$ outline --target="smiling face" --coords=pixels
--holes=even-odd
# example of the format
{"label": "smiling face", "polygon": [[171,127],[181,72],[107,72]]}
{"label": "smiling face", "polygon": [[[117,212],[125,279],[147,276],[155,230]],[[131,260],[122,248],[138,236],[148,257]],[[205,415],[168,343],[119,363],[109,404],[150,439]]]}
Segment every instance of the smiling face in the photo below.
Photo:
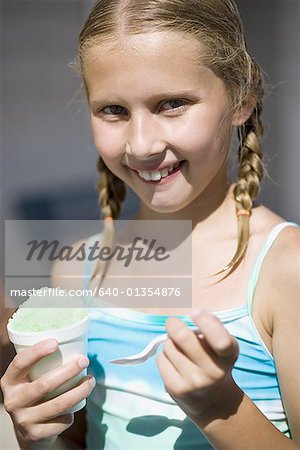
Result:
{"label": "smiling face", "polygon": [[[91,115],[91,123],[96,146],[102,158],[110,170],[132,188],[140,198],[145,208],[156,212],[169,213],[180,211],[202,196],[204,191],[225,189],[227,185],[227,162],[233,118],[229,96],[223,83],[211,70],[201,65],[201,53],[199,44],[196,40],[188,39],[182,34],[170,32],[154,32],[152,33],[129,36],[121,41],[110,41],[92,46],[85,52],[83,72],[88,92]],[[169,173],[170,166],[181,161],[180,165]],[[161,169],[160,173],[152,171],[156,169]]]}

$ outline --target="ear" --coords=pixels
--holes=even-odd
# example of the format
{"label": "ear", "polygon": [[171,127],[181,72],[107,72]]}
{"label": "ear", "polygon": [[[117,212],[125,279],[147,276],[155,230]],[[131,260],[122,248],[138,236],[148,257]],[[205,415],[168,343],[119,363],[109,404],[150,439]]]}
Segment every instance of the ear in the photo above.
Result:
{"label": "ear", "polygon": [[233,116],[232,123],[233,126],[239,126],[243,124],[250,118],[251,114],[252,114],[257,102],[255,98],[251,97],[253,98],[250,98],[244,103],[240,106],[237,107],[235,112]]}

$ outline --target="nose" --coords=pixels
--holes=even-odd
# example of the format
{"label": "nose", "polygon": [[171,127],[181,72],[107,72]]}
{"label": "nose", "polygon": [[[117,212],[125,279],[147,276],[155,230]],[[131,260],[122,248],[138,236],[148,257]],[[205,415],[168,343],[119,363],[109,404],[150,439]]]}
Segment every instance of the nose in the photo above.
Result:
{"label": "nose", "polygon": [[160,155],[166,148],[166,143],[162,137],[163,131],[156,117],[149,112],[143,112],[133,116],[132,116],[128,125],[128,130],[126,144],[126,150],[127,154],[138,160],[146,159],[153,155]]}

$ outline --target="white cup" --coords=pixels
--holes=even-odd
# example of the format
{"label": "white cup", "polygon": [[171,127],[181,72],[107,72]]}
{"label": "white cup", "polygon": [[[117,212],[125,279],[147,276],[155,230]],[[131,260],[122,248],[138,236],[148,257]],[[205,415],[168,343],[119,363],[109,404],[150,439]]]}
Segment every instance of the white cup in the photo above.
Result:
{"label": "white cup", "polygon": [[[32,345],[47,338],[52,338],[56,339],[59,345],[57,350],[50,355],[45,357],[35,364],[29,373],[30,380],[33,381],[49,371],[56,368],[80,355],[87,355],[87,333],[89,322],[89,315],[79,322],[73,325],[67,327],[45,331],[31,332],[22,332],[13,330],[10,323],[6,324],[9,337],[15,348],[17,353],[22,351]],[[79,374],[60,386],[59,388],[47,395],[44,399],[47,400],[51,399],[74,387],[87,373],[86,368]],[[83,408],[87,401],[84,399],[78,403],[64,413],[73,413]]]}

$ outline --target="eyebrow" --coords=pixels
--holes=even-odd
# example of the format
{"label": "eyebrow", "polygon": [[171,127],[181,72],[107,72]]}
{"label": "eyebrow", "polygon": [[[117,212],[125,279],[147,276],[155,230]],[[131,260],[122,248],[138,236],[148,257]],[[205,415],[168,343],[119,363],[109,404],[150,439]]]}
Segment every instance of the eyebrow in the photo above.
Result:
{"label": "eyebrow", "polygon": [[[190,97],[196,97],[196,93],[199,88],[197,89],[186,90],[174,91],[175,90],[169,91],[164,91],[156,95],[150,96],[152,97],[147,98],[147,102],[153,102],[158,101],[164,99],[181,98]],[[89,101],[91,108],[98,108],[101,106],[123,103],[125,102],[120,99],[109,96],[105,98],[105,97],[97,99],[92,99]]]}

